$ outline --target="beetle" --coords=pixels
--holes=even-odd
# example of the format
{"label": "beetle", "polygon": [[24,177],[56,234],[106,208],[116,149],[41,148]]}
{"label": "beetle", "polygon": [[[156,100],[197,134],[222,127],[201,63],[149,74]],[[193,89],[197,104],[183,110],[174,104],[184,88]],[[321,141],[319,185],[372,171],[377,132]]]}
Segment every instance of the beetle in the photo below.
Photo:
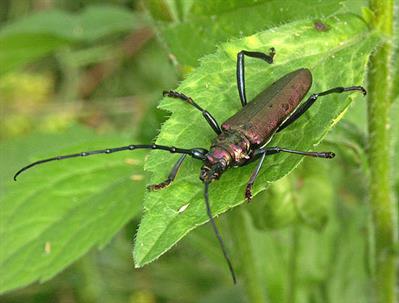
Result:
{"label": "beetle", "polygon": [[200,179],[204,184],[204,196],[206,211],[223,253],[234,283],[236,283],[236,275],[228,253],[213,217],[209,201],[209,183],[220,178],[228,168],[244,166],[258,160],[247,184],[245,192],[245,197],[249,202],[252,197],[252,188],[266,156],[283,152],[305,156],[330,159],[336,155],[332,152],[314,152],[293,150],[279,146],[270,147],[266,146],[274,135],[293,123],[311,107],[319,97],[335,93],[358,91],[366,95],[366,90],[361,86],[337,87],[318,93],[312,94],[304,103],[300,103],[312,86],[312,75],[309,69],[301,68],[287,74],[276,81],[257,95],[251,102],[247,102],[245,80],[245,57],[256,58],[272,64],[276,53],[273,47],[268,54],[263,52],[242,50],[237,54],[236,77],[238,91],[242,109],[219,126],[217,120],[190,97],[182,93],[174,91],[164,91],[163,96],[179,99],[200,111],[209,125],[217,135],[212,142],[209,150],[201,147],[188,149],[154,144],[129,145],[120,147],[89,151],[66,155],[58,156],[34,162],[20,169],[14,176],[14,181],[23,172],[31,167],[51,161],[102,154],[109,154],[122,151],[130,151],[138,149],[146,149],[161,150],[181,154],[164,182],[147,186],[148,190],[160,190],[170,185],[174,180],[187,155],[203,162],[200,172]]}

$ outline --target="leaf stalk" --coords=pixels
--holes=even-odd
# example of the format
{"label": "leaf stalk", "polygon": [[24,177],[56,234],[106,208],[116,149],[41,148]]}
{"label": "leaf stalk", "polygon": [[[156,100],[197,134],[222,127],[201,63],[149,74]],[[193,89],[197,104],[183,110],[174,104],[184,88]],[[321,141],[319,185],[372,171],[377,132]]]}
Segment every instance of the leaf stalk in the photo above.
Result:
{"label": "leaf stalk", "polygon": [[250,240],[251,238],[251,232],[248,220],[245,215],[245,208],[240,207],[229,214],[229,223],[234,245],[234,260],[239,261],[238,274],[243,282],[243,285],[248,298],[248,302],[257,303],[263,303],[268,302],[266,295],[265,285],[266,283],[261,278],[258,264],[256,264],[256,258],[253,249],[253,245]]}

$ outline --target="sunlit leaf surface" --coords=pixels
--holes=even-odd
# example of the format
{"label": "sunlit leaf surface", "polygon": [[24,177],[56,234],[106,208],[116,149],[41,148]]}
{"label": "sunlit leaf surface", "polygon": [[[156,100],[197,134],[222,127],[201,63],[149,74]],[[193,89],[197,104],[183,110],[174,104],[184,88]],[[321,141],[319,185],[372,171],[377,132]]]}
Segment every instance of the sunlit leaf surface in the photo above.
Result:
{"label": "sunlit leaf surface", "polygon": [[286,23],[304,19],[316,21],[338,12],[344,12],[350,10],[351,12],[360,11],[360,7],[368,4],[364,0],[324,1],[304,0],[299,3],[295,1],[265,0],[254,1],[240,0],[225,1],[206,0],[202,1],[183,1],[181,6],[170,4],[174,2],[164,2],[165,8],[159,5],[160,1],[153,1],[155,5],[147,4],[153,17],[158,23],[162,36],[170,51],[180,64],[193,67],[199,66],[199,58],[215,51],[218,44],[228,41],[233,37],[243,37]]}
{"label": "sunlit leaf surface", "polygon": [[[140,212],[145,178],[142,170],[143,152],[97,156],[50,163],[35,168],[21,175],[17,182],[12,181],[12,174],[2,176],[3,183],[0,204],[0,262],[1,274],[0,292],[23,286],[33,282],[47,280],[66,267],[93,247],[103,247],[120,228]],[[25,140],[31,143],[31,150],[41,150],[40,155],[37,151],[35,157],[30,157],[29,162],[51,156],[131,143],[128,137],[123,135],[101,136],[79,129],[59,136],[53,140],[49,140],[52,136],[36,136]],[[15,145],[19,149],[15,151],[13,145],[2,146],[2,151],[6,156],[1,158],[1,165],[10,171],[10,160],[13,164],[14,172],[27,162],[15,163],[14,154],[24,153],[21,143]],[[47,145],[51,152],[43,153]],[[7,154],[11,156],[7,162]]]}

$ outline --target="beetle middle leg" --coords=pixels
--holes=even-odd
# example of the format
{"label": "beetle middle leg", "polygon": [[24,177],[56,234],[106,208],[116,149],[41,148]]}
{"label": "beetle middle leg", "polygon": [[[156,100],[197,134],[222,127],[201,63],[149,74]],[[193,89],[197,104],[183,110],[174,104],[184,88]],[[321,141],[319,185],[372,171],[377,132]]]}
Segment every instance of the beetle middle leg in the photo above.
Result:
{"label": "beetle middle leg", "polygon": [[187,96],[182,93],[181,93],[174,91],[163,91],[163,96],[168,96],[168,97],[180,99],[185,102],[193,106],[201,112],[203,116],[211,127],[218,135],[221,134],[221,130],[216,120],[209,112],[205,110],[196,103],[192,98]]}
{"label": "beetle middle leg", "polygon": [[148,185],[147,188],[149,191],[153,191],[160,190],[167,187],[168,186],[173,182],[183,162],[186,157],[186,154],[184,154],[180,156],[180,157],[173,167],[166,180],[160,183],[156,184]]}
{"label": "beetle middle leg", "polygon": [[248,182],[246,187],[245,194],[246,199],[249,201],[252,199],[252,188],[254,183],[263,163],[266,156],[282,152],[284,152],[301,155],[306,156],[321,158],[330,159],[335,157],[335,154],[332,152],[307,152],[294,150],[278,147],[268,147],[264,148],[260,148],[255,151],[251,160],[247,163],[249,163],[257,159],[260,159]]}
{"label": "beetle middle leg", "polygon": [[295,121],[307,111],[315,102],[318,98],[319,96],[323,96],[328,95],[334,93],[341,93],[349,91],[359,91],[363,93],[363,95],[367,95],[367,91],[361,86],[353,86],[349,87],[336,87],[320,93],[313,94],[301,105],[300,106],[284,123],[280,125],[276,132],[278,132],[282,130],[291,124]]}
{"label": "beetle middle leg", "polygon": [[249,181],[246,186],[245,195],[246,198],[249,202],[252,198],[252,188],[258,174],[264,161],[266,154],[266,152],[264,151],[258,153],[258,155],[254,155],[254,158],[260,157],[260,159],[256,167],[251,176]]}
{"label": "beetle middle leg", "polygon": [[237,86],[241,103],[243,108],[247,103],[247,101],[245,89],[245,71],[244,56],[261,59],[265,61],[270,64],[274,63],[273,62],[273,58],[275,54],[275,49],[271,47],[269,55],[261,52],[248,51],[244,50],[240,51],[237,55],[237,65],[236,70]]}

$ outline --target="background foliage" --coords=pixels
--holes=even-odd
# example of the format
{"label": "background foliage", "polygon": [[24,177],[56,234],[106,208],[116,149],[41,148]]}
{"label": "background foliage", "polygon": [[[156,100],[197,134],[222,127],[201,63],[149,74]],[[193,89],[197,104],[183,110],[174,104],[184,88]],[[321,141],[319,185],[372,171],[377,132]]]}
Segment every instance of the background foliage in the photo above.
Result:
{"label": "background foliage", "polygon": [[[248,94],[252,96],[281,75],[302,66],[310,67],[314,75],[313,93],[335,86],[366,83],[367,57],[382,39],[359,18],[371,16],[366,1],[302,1],[300,11],[294,1],[261,0],[201,1],[188,0],[110,1],[51,1],[31,0],[27,1],[1,1],[0,6],[0,102],[1,108],[0,157],[0,282],[1,302],[372,302],[372,264],[370,256],[366,103],[361,96],[334,96],[320,102],[296,125],[275,140],[272,144],[301,149],[334,150],[338,156],[332,161],[306,159],[291,173],[301,159],[294,156],[278,156],[267,163],[255,189],[259,193],[251,203],[231,210],[216,219],[231,252],[240,280],[238,286],[232,285],[217,243],[208,225],[196,227],[206,221],[198,177],[199,163],[187,160],[175,185],[159,193],[144,193],[145,184],[163,179],[176,158],[168,154],[152,153],[143,172],[145,152],[126,153],[66,161],[43,166],[21,176],[17,184],[10,177],[22,165],[41,158],[66,153],[154,140],[186,147],[208,145],[213,133],[195,111],[176,100],[163,100],[158,110],[161,90],[178,87],[212,112],[221,122],[239,108],[234,79],[235,53],[242,48],[267,49],[273,45],[278,52],[274,66],[248,60]],[[243,202],[243,187],[253,167],[228,173],[210,192],[215,214]],[[399,144],[398,101],[392,104],[392,166],[397,167]],[[399,193],[399,174],[392,169],[392,183],[396,200]],[[328,26],[320,32],[313,25],[321,21]],[[185,204],[191,204],[183,216],[176,211]],[[133,269],[157,258],[166,251],[165,255],[141,269]],[[136,238],[134,263],[132,258],[133,238]],[[321,145],[314,147],[331,128]],[[395,84],[393,100],[399,99]],[[193,231],[175,245],[178,240],[195,227]],[[144,221],[139,227],[144,207]]]}

